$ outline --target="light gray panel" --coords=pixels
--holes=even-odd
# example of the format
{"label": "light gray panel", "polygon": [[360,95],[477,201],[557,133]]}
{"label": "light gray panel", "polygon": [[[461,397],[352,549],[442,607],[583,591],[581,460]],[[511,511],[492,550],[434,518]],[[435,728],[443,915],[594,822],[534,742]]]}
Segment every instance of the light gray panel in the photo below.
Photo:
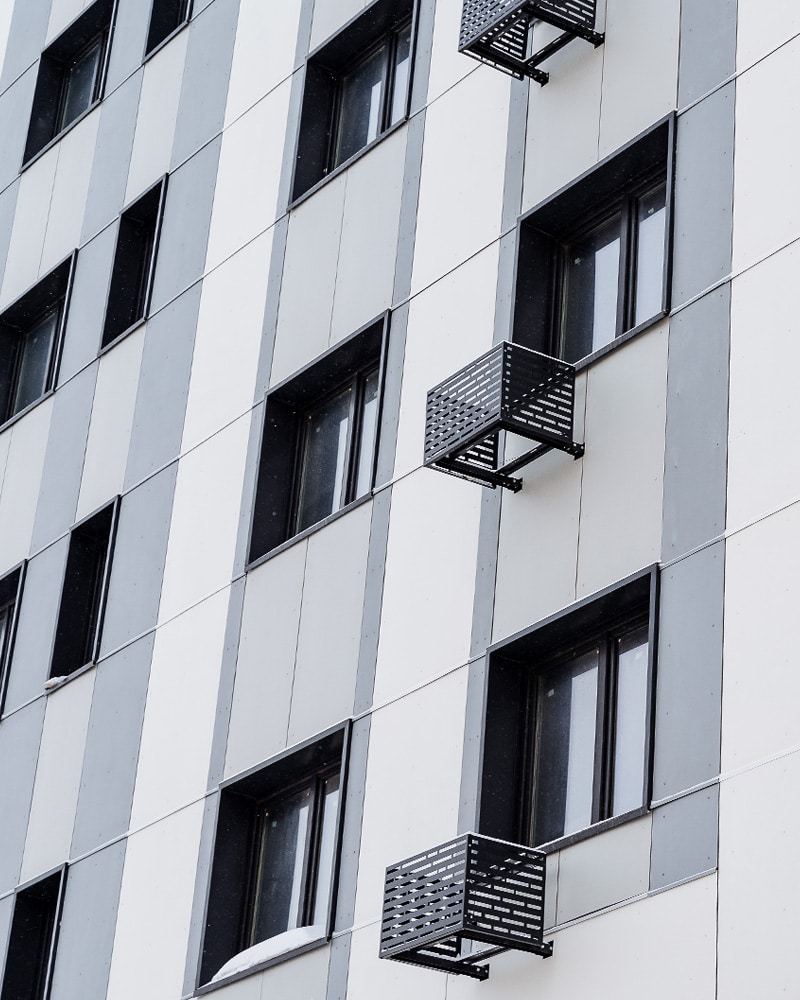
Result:
{"label": "light gray panel", "polygon": [[427,102],[430,68],[433,46],[433,32],[434,26],[435,4],[417,3],[417,32],[411,100],[410,104],[411,114],[415,115],[424,108]]}
{"label": "light gray panel", "polygon": [[655,746],[653,799],[657,801],[713,778],[719,773],[720,751],[724,571],[725,553],[724,542],[719,542],[665,569],[661,575],[657,677]]}
{"label": "light gray panel", "polygon": [[282,282],[284,261],[288,236],[289,215],[287,212],[273,227],[273,240],[269,271],[267,278],[267,287],[261,345],[256,380],[255,401],[262,399],[269,386],[277,329],[277,322],[280,303],[280,291]]}
{"label": "light gray panel", "polygon": [[7,262],[8,252],[12,233],[19,189],[19,181],[8,186],[0,194],[0,286],[2,283]]}
{"label": "light gray panel", "polygon": [[123,840],[71,866],[68,870],[61,925],[50,996],[50,1000],[105,1000],[114,941],[126,846]]}
{"label": "light gray panel", "polygon": [[23,156],[36,79],[36,69],[32,67],[0,96],[0,135],[4,136],[0,148],[0,189],[11,183],[18,174]]}
{"label": "light gray panel", "polygon": [[678,118],[674,228],[674,251],[672,306],[677,307],[729,274],[731,265],[735,83],[730,83]]}
{"label": "light gray panel", "polygon": [[0,90],[4,89],[37,60],[44,46],[51,5],[51,0],[17,0],[12,17],[2,73],[0,77]]}
{"label": "light gray panel", "polygon": [[150,320],[147,328],[125,480],[126,490],[177,457],[180,447],[184,421],[201,290],[198,283]]}
{"label": "light gray panel", "polygon": [[187,947],[183,994],[188,997],[194,993],[198,978],[205,925],[206,904],[212,863],[219,802],[219,793],[213,793],[206,798],[203,817],[193,900]]}
{"label": "light gray panel", "polygon": [[171,175],[159,245],[159,255],[154,281],[151,312],[156,311],[199,279],[203,274],[221,143],[221,136],[205,147]]}
{"label": "light gray panel", "polygon": [[330,949],[329,969],[326,996],[326,1000],[346,1000],[352,938],[352,934],[348,933],[332,939]]}
{"label": "light gray panel", "polygon": [[662,888],[715,869],[718,861],[719,785],[714,785],[668,804],[654,811],[653,818],[650,883],[650,890]]}
{"label": "light gray panel", "polygon": [[[481,497],[481,508],[477,558],[470,655],[478,655],[491,644],[494,615],[494,604],[497,574],[497,565],[502,495],[500,490],[489,490],[483,489]],[[467,729],[467,739],[471,738]]]}
{"label": "light gray panel", "polygon": [[[487,678],[487,660],[485,656],[470,663],[468,679],[465,719],[465,732],[461,774],[461,793],[459,805],[458,832],[462,833],[477,831],[480,808],[479,794],[482,764],[482,739]],[[489,596],[489,606],[491,609],[491,596]]]}
{"label": "light gray panel", "polygon": [[405,303],[392,313],[390,321],[389,343],[386,357],[376,470],[375,485],[379,487],[391,481],[394,469],[402,386],[404,357],[407,333],[409,309],[409,303]]}
{"label": "light gray panel", "polygon": [[260,456],[260,447],[264,413],[264,404],[262,400],[254,406],[251,412],[251,420],[247,454],[243,478],[242,501],[240,505],[239,522],[233,572],[234,578],[243,573],[249,557],[249,547],[250,533]]}
{"label": "light gray panel", "polygon": [[376,495],[373,502],[361,629],[358,666],[354,696],[354,713],[359,714],[369,710],[372,706],[380,629],[386,554],[388,539],[392,489],[387,488]]}
{"label": "light gray panel", "polygon": [[172,157],[173,166],[181,163],[222,130],[239,12],[239,0],[217,0],[199,16],[196,9],[191,24]]}
{"label": "light gray panel", "polygon": [[354,722],[351,732],[345,802],[344,823],[341,847],[339,881],[334,929],[338,931],[352,927],[355,914],[355,904],[361,836],[371,718],[367,716]]}
{"label": "light gray panel", "polygon": [[149,0],[119,0],[106,84],[106,94],[110,93],[135,72],[141,63],[144,51],[151,4]]}
{"label": "light gray panel", "polygon": [[105,230],[80,250],[77,259],[74,282],[69,305],[63,349],[57,384],[62,385],[95,358],[99,350],[108,288],[116,241],[116,226]]}
{"label": "light gray panel", "polygon": [[124,206],[127,179],[135,131],[142,78],[141,72],[131,77],[105,99],[101,107],[97,138],[84,218],[82,241],[86,240],[114,221]]}
{"label": "light gray panel", "polygon": [[157,618],[177,471],[177,462],[126,495],[121,505],[101,645],[101,656],[116,649],[155,626]]}
{"label": "light gray panel", "polygon": [[219,689],[209,769],[208,787],[212,788],[218,785],[224,775],[224,767],[238,653],[244,602],[246,578],[242,576],[231,584],[225,637],[222,658]]}
{"label": "light gray panel", "polygon": [[398,239],[393,302],[404,302],[410,295],[414,256],[423,146],[425,131],[426,113],[423,109],[411,119],[407,126],[406,151],[398,233]]}
{"label": "light gray panel", "polygon": [[86,745],[72,841],[72,857],[92,850],[127,831],[131,810],[154,638],[152,633],[99,664],[94,687],[86,740]]}
{"label": "light gray panel", "polygon": [[85,369],[61,388],[54,398],[54,407],[33,531],[32,549],[36,550],[51,542],[70,528],[75,519],[97,374],[97,364]]}
{"label": "light gray panel", "polygon": [[34,779],[43,727],[46,701],[41,698],[5,719],[0,723],[0,760],[7,762],[0,770],[0,814],[3,818],[0,828],[0,893],[13,889],[18,883],[32,798]]}
{"label": "light gray panel", "polygon": [[737,0],[691,0],[681,5],[681,22],[679,78],[679,107],[684,107],[735,73]]}
{"label": "light gray panel", "polygon": [[665,560],[676,557],[724,532],[726,513],[728,404],[728,363],[730,343],[730,283],[695,302],[673,318],[670,324],[666,417],[662,551]]}
{"label": "light gray panel", "polygon": [[5,709],[9,711],[40,694],[49,674],[51,655],[68,547],[68,536],[33,557],[28,563],[19,613],[18,626],[9,677]]}

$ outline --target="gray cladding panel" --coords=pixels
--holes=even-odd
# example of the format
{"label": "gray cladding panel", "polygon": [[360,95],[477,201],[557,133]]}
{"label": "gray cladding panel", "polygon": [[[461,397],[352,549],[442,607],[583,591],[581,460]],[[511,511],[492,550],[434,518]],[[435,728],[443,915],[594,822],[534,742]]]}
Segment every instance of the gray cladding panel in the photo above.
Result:
{"label": "gray cladding panel", "polygon": [[199,16],[196,9],[191,24],[172,158],[173,165],[181,163],[222,130],[239,12],[239,0],[216,0]]}
{"label": "gray cladding panel", "polygon": [[32,558],[28,563],[19,613],[18,626],[11,666],[5,707],[8,712],[43,692],[43,686],[49,674],[50,662],[69,539],[65,537]]}
{"label": "gray cladding panel", "polygon": [[366,784],[367,761],[369,745],[371,720],[368,716],[355,721],[351,731],[346,793],[344,809],[344,824],[341,847],[339,881],[334,929],[338,931],[352,927],[354,919],[363,812]]}
{"label": "gray cladding panel", "polygon": [[724,572],[725,553],[724,543],[719,542],[663,570],[661,577],[653,798],[657,801],[714,778],[719,774],[720,748]]}
{"label": "gray cladding panel", "polygon": [[226,626],[226,632],[222,658],[219,688],[209,769],[208,787],[213,788],[223,779],[225,759],[239,647],[245,592],[246,578],[242,576],[231,584]]}
{"label": "gray cladding panel", "polygon": [[151,314],[196,282],[203,274],[221,143],[220,137],[202,149],[171,175],[162,228],[152,298]]}
{"label": "gray cladding panel", "polygon": [[730,343],[730,284],[725,285],[700,299],[673,317],[670,326],[666,417],[662,553],[665,560],[674,558],[721,534],[725,529],[727,481],[728,381],[728,363]]}
{"label": "gray cladding panel", "polygon": [[392,490],[388,488],[376,494],[373,502],[367,563],[358,665],[354,698],[354,713],[358,714],[369,710],[372,706],[380,629],[386,556],[388,540]]}
{"label": "gray cladding panel", "polygon": [[156,626],[177,471],[177,462],[126,495],[121,504],[101,647],[101,656],[117,648]]}
{"label": "gray cladding panel", "polygon": [[[470,663],[469,668],[465,720],[465,733],[461,775],[461,794],[459,806],[458,834],[477,830],[480,810],[479,795],[481,778],[482,746],[487,670],[487,657],[485,656]],[[488,531],[481,534],[489,535]]]}
{"label": "gray cladding panel", "polygon": [[105,99],[101,107],[96,146],[84,217],[82,240],[86,240],[114,221],[124,205],[127,179],[134,139],[141,85],[143,73],[136,73]]}
{"label": "gray cladding panel", "polygon": [[0,189],[3,189],[13,181],[19,173],[20,165],[22,161],[36,80],[36,69],[32,67],[0,96],[0,135],[4,136],[0,148]]}
{"label": "gray cladding panel", "polygon": [[0,758],[5,764],[0,770],[0,815],[3,819],[0,825],[0,894],[17,886],[23,856],[35,774],[44,721],[46,699],[41,698],[3,720],[0,729]]}
{"label": "gray cladding panel", "polygon": [[151,634],[104,661],[97,668],[87,733],[85,754],[72,841],[72,857],[92,850],[127,831],[131,810],[154,639]]}
{"label": "gray cladding panel", "polygon": [[50,1000],[102,1000],[106,996],[116,924],[126,846],[125,841],[113,845],[71,866],[68,870],[63,913],[50,996]]}
{"label": "gray cladding panel", "polygon": [[19,182],[15,182],[0,193],[0,286],[4,276],[16,209],[19,186]]}
{"label": "gray cladding panel", "polygon": [[146,333],[125,481],[126,490],[178,457],[182,437],[201,291],[199,283],[190,289],[149,321]]}
{"label": "gray cladding panel", "polygon": [[97,374],[97,364],[84,370],[60,389],[54,398],[54,407],[33,531],[32,546],[34,550],[48,544],[70,529],[75,519]]}
{"label": "gray cladding panel", "polygon": [[37,60],[44,46],[51,6],[51,0],[26,0],[15,4],[11,22],[2,73],[0,77],[0,91],[5,88]]}
{"label": "gray cladding panel", "polygon": [[134,73],[141,64],[145,45],[151,5],[150,0],[118,0],[117,12],[106,84],[106,93],[108,94]]}
{"label": "gray cladding panel", "polygon": [[381,486],[391,481],[394,467],[398,429],[403,373],[404,356],[407,333],[409,309],[408,303],[404,303],[392,313],[390,320],[389,342],[386,357],[382,406],[379,433],[379,442],[375,482],[376,486]]}
{"label": "gray cladding panel", "polygon": [[73,288],[70,298],[62,356],[57,383],[61,386],[96,357],[100,344],[108,289],[116,242],[116,226],[105,230],[80,250],[77,259]]}
{"label": "gray cladding panel", "polygon": [[675,197],[672,307],[679,306],[731,273],[735,84],[731,83],[678,117]]}
{"label": "gray cladding panel", "polygon": [[219,793],[212,793],[205,800],[194,892],[188,938],[184,976],[184,996],[192,995],[197,984],[205,924],[206,902],[212,864],[219,803]]}
{"label": "gray cladding panel", "polygon": [[719,786],[715,785],[672,802],[654,811],[653,817],[650,889],[655,890],[680,882],[716,868],[718,857],[718,834]]}
{"label": "gray cladding panel", "polygon": [[684,107],[699,98],[735,72],[737,0],[684,0],[681,6],[681,32],[679,78],[679,107]]}

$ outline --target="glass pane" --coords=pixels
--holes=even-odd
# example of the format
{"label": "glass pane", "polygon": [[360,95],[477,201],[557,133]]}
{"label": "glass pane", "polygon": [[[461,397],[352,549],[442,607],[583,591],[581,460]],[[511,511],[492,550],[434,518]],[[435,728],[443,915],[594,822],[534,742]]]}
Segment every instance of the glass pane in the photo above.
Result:
{"label": "glass pane", "polygon": [[372,475],[377,424],[378,396],[378,373],[376,372],[364,379],[361,415],[361,426],[359,440],[358,465],[355,492],[355,498],[361,497],[369,492],[372,486]]}
{"label": "glass pane", "polygon": [[617,815],[640,807],[643,801],[645,765],[648,686],[648,646],[647,629],[643,628],[617,641],[617,692],[612,815]]}
{"label": "glass pane", "polygon": [[618,213],[611,220],[592,232],[584,239],[571,244],[567,249],[565,296],[563,315],[563,356],[566,361],[574,362],[613,341],[617,330],[618,290],[620,259],[620,236],[621,218]]}
{"label": "glass pane", "polygon": [[382,46],[342,80],[341,99],[334,163],[334,167],[343,162],[378,136],[381,130],[381,105],[386,73],[387,47]]}
{"label": "glass pane", "polygon": [[8,605],[0,610],[0,697],[2,694],[2,681],[5,664],[5,655],[6,643],[11,616],[13,609],[13,605]]}
{"label": "glass pane", "polygon": [[10,415],[19,412],[42,395],[46,389],[50,352],[59,319],[59,309],[56,308],[37,321],[25,335],[20,345],[21,353],[13,403]]}
{"label": "glass pane", "polygon": [[534,798],[534,844],[540,844],[587,827],[592,823],[599,660],[599,650],[592,650],[540,679],[539,686],[535,765]]}
{"label": "glass pane", "polygon": [[312,924],[323,925],[327,922],[329,907],[339,800],[339,775],[335,775],[323,782],[323,813],[319,847],[316,895]]}
{"label": "glass pane", "polygon": [[88,109],[94,99],[95,83],[100,64],[102,47],[101,40],[99,39],[89,48],[66,70],[64,84],[64,95],[59,130],[63,129]]}
{"label": "glass pane", "polygon": [[396,34],[396,41],[389,124],[392,125],[404,118],[406,113],[410,63],[411,33],[411,28],[410,24]]}
{"label": "glass pane", "polygon": [[300,531],[338,510],[346,501],[347,457],[347,443],[350,420],[350,405],[352,390],[349,388],[307,416],[301,474],[301,485],[296,530]]}
{"label": "glass pane", "polygon": [[633,322],[634,326],[656,315],[663,307],[663,277],[666,217],[666,185],[661,185],[657,188],[638,200],[637,209],[636,289]]}
{"label": "glass pane", "polygon": [[251,944],[257,943],[284,931],[297,927],[301,918],[302,886],[311,795],[311,788],[303,789],[269,806],[265,813],[257,879],[254,917]]}

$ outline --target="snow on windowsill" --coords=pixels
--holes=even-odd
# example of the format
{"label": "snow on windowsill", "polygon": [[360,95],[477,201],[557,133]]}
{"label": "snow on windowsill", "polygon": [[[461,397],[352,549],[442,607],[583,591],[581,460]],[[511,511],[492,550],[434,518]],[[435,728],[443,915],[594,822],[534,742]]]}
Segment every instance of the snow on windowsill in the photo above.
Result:
{"label": "snow on windowsill", "polygon": [[249,970],[269,960],[295,950],[302,946],[325,938],[325,927],[320,924],[293,929],[274,936],[237,954],[218,970],[210,982],[215,983],[232,976]]}

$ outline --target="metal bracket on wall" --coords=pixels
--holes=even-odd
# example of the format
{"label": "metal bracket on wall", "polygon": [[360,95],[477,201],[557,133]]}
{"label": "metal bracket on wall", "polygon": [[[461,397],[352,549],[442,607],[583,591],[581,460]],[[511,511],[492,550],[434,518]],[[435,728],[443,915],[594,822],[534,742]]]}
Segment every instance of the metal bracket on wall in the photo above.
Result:
{"label": "metal bracket on wall", "polygon": [[[605,35],[595,30],[597,0],[464,0],[459,45],[460,51],[519,79],[529,77],[542,85],[548,82],[549,74],[537,67],[575,38],[584,39],[596,47],[603,43]],[[537,51],[533,51],[533,29],[537,20],[561,29],[561,34],[544,45]]]}

